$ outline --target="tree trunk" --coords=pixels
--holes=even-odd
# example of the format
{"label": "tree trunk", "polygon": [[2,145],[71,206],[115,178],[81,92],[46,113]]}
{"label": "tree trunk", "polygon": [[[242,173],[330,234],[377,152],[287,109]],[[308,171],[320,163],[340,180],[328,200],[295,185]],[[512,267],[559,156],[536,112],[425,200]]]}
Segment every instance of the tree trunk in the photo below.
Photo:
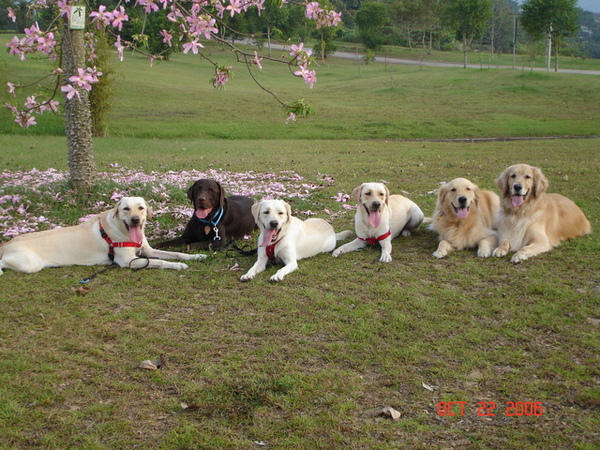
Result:
{"label": "tree trunk", "polygon": [[[96,176],[96,168],[94,160],[94,151],[92,137],[92,127],[91,112],[88,91],[79,88],[79,100],[76,95],[70,100],[65,97],[64,105],[65,109],[66,129],[68,156],[68,162],[72,187],[77,191],[83,192],[93,184]],[[63,70],[66,84],[69,77],[76,75],[78,68],[85,68],[84,30],[70,30],[68,20],[65,20],[62,43],[63,59]]]}

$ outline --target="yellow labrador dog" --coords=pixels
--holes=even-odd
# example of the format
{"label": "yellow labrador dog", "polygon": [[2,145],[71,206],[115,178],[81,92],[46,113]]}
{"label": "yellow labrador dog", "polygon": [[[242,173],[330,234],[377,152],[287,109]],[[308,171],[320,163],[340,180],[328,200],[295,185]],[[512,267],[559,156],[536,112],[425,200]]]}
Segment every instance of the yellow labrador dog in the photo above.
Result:
{"label": "yellow labrador dog", "polygon": [[204,259],[206,255],[162,251],[151,248],[144,235],[146,219],[152,217],[149,208],[143,197],[124,197],[111,209],[93,217],[79,225],[20,235],[0,247],[0,275],[3,269],[11,269],[19,272],[34,273],[46,268],[73,265],[110,265],[113,261],[121,267],[143,268],[141,267],[182,270],[189,267],[183,263],[165,261],[161,259],[195,260]]}
{"label": "yellow labrador dog", "polygon": [[548,181],[539,168],[523,164],[516,164],[503,171],[496,181],[501,194],[501,208],[498,220],[499,246],[493,251],[493,256],[500,257],[504,256],[510,251],[516,252],[511,259],[511,263],[519,263],[538,254],[549,251],[563,241],[591,233],[591,225],[579,207],[571,200],[559,194],[547,193]]}
{"label": "yellow labrador dog", "polygon": [[495,220],[499,210],[500,202],[498,195],[490,191],[479,189],[477,185],[464,178],[456,178],[442,186],[438,192],[438,197],[431,227],[439,236],[440,241],[437,249],[432,255],[437,258],[444,258],[450,251],[478,248],[477,256],[484,258],[490,257],[498,243],[497,233],[495,229]]}
{"label": "yellow labrador dog", "polygon": [[252,213],[260,231],[258,253],[258,259],[251,269],[241,277],[241,281],[250,281],[259,273],[264,271],[268,262],[277,263],[281,262],[285,265],[271,277],[270,281],[275,282],[282,281],[284,277],[298,268],[297,260],[314,256],[320,253],[333,251],[337,240],[345,239],[351,235],[351,231],[346,231],[336,234],[332,226],[323,219],[313,218],[304,221],[292,216],[291,206],[282,200],[263,200],[252,205]]}
{"label": "yellow labrador dog", "polygon": [[417,228],[423,221],[424,215],[419,207],[412,201],[401,195],[390,195],[388,188],[382,183],[364,183],[353,190],[352,197],[357,201],[358,205],[355,217],[355,229],[357,238],[353,241],[343,245],[333,252],[333,257],[338,257],[344,253],[360,250],[370,244],[374,245],[379,244],[382,248],[380,262],[391,262],[392,239],[399,235],[410,236],[410,230]]}

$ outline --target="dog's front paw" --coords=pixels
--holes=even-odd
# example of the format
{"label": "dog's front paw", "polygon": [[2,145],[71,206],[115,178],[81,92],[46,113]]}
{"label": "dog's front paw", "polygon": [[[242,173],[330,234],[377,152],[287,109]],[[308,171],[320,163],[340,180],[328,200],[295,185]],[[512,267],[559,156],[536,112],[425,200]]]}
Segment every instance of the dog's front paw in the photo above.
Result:
{"label": "dog's front paw", "polygon": [[511,258],[510,262],[514,264],[518,264],[527,259],[529,257],[519,252],[518,252]]}
{"label": "dog's front paw", "polygon": [[335,250],[334,250],[332,254],[332,256],[337,258],[338,257],[343,253],[339,248]]}
{"label": "dog's front paw", "polygon": [[382,262],[388,263],[392,261],[392,256],[389,254],[382,254],[379,261]]}
{"label": "dog's front paw", "polygon": [[280,275],[277,273],[270,277],[269,281],[272,282],[279,282],[283,280],[284,279],[284,275]]}
{"label": "dog's front paw", "polygon": [[492,256],[495,257],[500,257],[507,256],[505,255],[509,252],[503,248],[499,247],[492,252]]}
{"label": "dog's front paw", "polygon": [[171,268],[175,270],[184,270],[189,268],[189,266],[187,264],[183,263],[172,263],[173,265]]}
{"label": "dog's front paw", "polygon": [[448,254],[439,250],[437,250],[431,255],[434,257],[439,259],[443,258]]}
{"label": "dog's front paw", "polygon": [[487,258],[491,256],[491,250],[486,248],[486,249],[479,248],[477,254],[477,256],[483,258]]}
{"label": "dog's front paw", "polygon": [[403,230],[401,233],[402,236],[407,237],[411,236],[411,232],[408,230]]}
{"label": "dog's front paw", "polygon": [[209,256],[205,254],[194,254],[192,260],[198,261],[199,260],[203,260],[207,258]]}
{"label": "dog's front paw", "polygon": [[245,282],[252,280],[254,277],[254,275],[247,273],[240,277],[240,281]]}

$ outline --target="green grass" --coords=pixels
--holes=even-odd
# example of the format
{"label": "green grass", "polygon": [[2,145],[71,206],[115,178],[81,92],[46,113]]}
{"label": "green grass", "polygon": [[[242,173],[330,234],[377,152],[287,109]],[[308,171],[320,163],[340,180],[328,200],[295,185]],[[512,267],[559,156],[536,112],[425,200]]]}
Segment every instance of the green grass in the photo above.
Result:
{"label": "green grass", "polygon": [[[308,89],[300,79],[290,76],[287,67],[268,64],[256,76],[287,103],[303,97],[316,109],[316,116],[286,126],[284,113],[273,98],[256,87],[242,67],[238,67],[233,78],[224,89],[215,89],[209,85],[212,73],[209,65],[195,57],[178,54],[171,62],[158,64],[153,69],[145,59],[129,56],[124,63],[117,63],[115,79],[117,91],[113,110],[106,125],[106,132],[109,136],[168,139],[189,138],[220,139],[411,139],[583,135],[598,135],[597,119],[600,109],[600,77],[532,72],[528,70],[448,69],[377,64],[366,65],[344,60],[334,60],[317,68],[318,80],[313,90]],[[65,132],[62,117],[40,116],[38,127],[22,132],[10,119],[9,112],[4,109],[0,112],[0,133],[18,134],[61,135]],[[6,80],[17,80],[23,77],[32,82],[34,74],[48,67],[42,60],[23,63],[4,54]],[[215,47],[209,51],[210,57],[226,65],[235,65],[232,54]]]}
{"label": "green grass", "polygon": [[[183,272],[111,270],[98,275],[82,290],[78,281],[97,271],[100,267],[62,267],[28,275],[6,271],[0,278],[0,425],[3,448],[86,448],[229,449],[252,448],[318,448],[385,449],[408,448],[566,448],[589,449],[599,446],[599,329],[586,319],[599,317],[599,234],[582,237],[514,267],[507,258],[480,260],[473,251],[455,252],[442,261],[433,259],[437,238],[423,226],[412,237],[395,239],[392,264],[379,264],[379,250],[371,248],[334,259],[328,254],[300,261],[300,269],[275,286],[267,281],[275,266],[247,284],[237,281],[243,272],[230,270],[236,263],[246,271],[255,259],[221,252]],[[408,137],[532,136],[597,134],[598,110],[597,77],[527,72],[397,68],[336,62],[321,68],[321,77],[310,97],[319,115],[286,127],[272,102],[239,76],[225,91],[213,92],[200,63],[176,57],[178,79],[197,83],[188,89],[173,83],[165,64],[151,70],[143,61],[124,62],[120,80],[127,89],[113,111],[108,137],[95,140],[97,166],[108,172],[112,163],[143,172],[189,169],[270,172],[293,169],[311,183],[320,183],[322,173],[334,178],[306,200],[288,199],[296,211],[309,209],[326,218],[325,208],[338,214],[332,222],[336,230],[352,228],[352,215],[331,198],[365,181],[386,180],[392,192],[404,192],[431,216],[436,198],[431,192],[440,182],[462,176],[495,191],[494,180],[507,165],[522,161],[542,167],[553,191],[571,197],[585,212],[596,230],[600,225],[598,182],[600,139],[448,142],[399,140]],[[0,122],[0,171],[66,170],[65,138],[60,136],[60,118],[50,118],[47,131],[17,131],[6,121]],[[60,184],[50,186],[65,198],[60,202],[42,193],[23,190],[24,204],[58,223],[73,224],[114,188],[112,180],[102,180],[90,195],[77,196]],[[506,416],[506,402],[544,402],[542,416]],[[264,74],[277,90],[294,96],[306,92],[301,82]],[[438,401],[466,401],[465,416],[443,417],[436,414]],[[140,361],[165,356],[167,365],[154,373],[136,368]],[[139,183],[129,190],[157,203],[161,193]],[[391,405],[403,415],[396,422],[373,414],[374,409]],[[496,402],[496,417],[478,416],[479,402]],[[3,184],[0,196],[15,193]],[[173,219],[157,217],[166,227]],[[235,115],[218,116],[232,107]],[[186,206],[183,192],[177,201]]]}

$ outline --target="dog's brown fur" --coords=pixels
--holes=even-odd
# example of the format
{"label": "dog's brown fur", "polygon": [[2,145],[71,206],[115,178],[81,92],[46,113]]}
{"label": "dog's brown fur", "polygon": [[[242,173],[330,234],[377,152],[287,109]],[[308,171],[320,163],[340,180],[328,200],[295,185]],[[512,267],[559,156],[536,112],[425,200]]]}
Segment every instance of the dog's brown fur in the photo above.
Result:
{"label": "dog's brown fur", "polygon": [[433,254],[434,257],[443,258],[451,251],[478,248],[477,256],[485,258],[490,256],[498,242],[495,227],[495,219],[499,209],[499,197],[494,192],[479,189],[477,185],[464,178],[457,178],[442,186],[439,191],[431,228],[439,234],[440,242],[437,249]]}
{"label": "dog's brown fur", "polygon": [[499,244],[492,256],[503,257],[510,251],[516,251],[510,262],[518,263],[538,254],[549,251],[563,241],[591,233],[591,225],[580,208],[571,200],[559,194],[547,193],[548,181],[539,168],[523,164],[516,164],[503,171],[496,181],[501,194],[501,209],[498,220]]}

